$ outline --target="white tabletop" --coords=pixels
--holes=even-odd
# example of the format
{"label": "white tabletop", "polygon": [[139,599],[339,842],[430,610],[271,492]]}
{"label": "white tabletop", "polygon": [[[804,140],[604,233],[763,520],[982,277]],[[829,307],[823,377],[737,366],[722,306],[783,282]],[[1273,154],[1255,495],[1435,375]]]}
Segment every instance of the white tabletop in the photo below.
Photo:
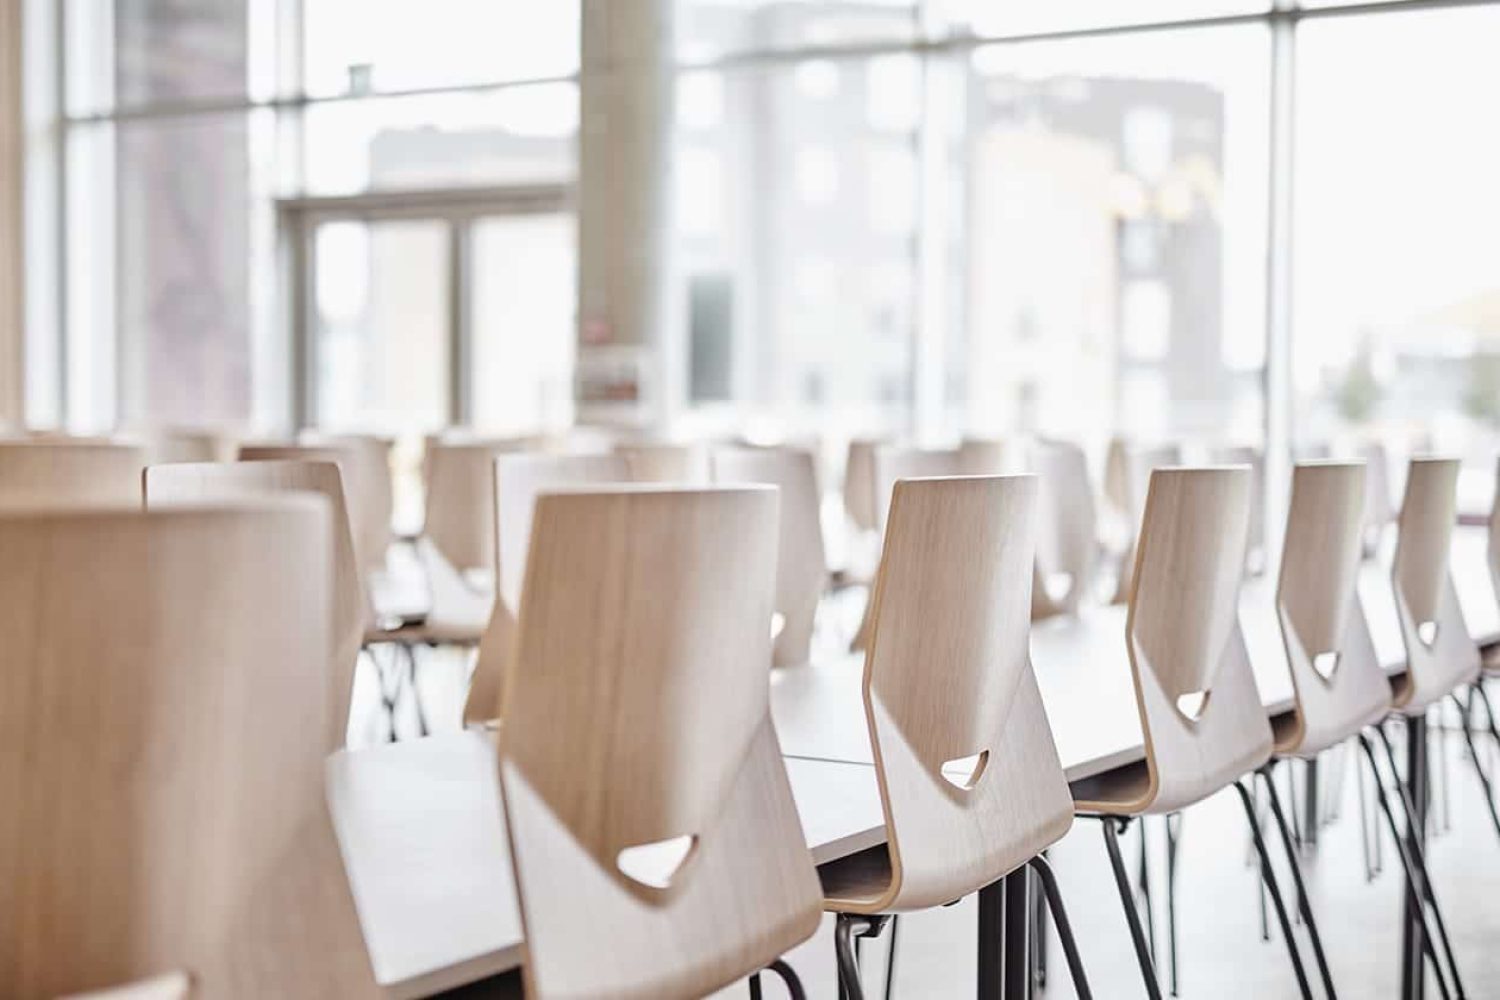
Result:
{"label": "white tabletop", "polygon": [[[470,731],[333,754],[325,766],[329,804],[376,980],[396,997],[426,995],[519,966],[522,934],[500,800],[495,749],[487,733]],[[882,843],[886,834],[874,768],[857,764],[788,759],[788,774],[813,861],[820,864]]]}

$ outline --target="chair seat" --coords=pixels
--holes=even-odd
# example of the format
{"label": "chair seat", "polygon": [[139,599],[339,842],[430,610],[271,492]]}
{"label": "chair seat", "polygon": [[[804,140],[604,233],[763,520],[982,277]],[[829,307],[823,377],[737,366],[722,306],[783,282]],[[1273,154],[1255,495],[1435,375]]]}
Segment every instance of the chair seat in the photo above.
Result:
{"label": "chair seat", "polygon": [[1151,779],[1146,761],[1137,761],[1109,770],[1104,773],[1070,783],[1070,791],[1081,812],[1094,812],[1102,814],[1133,814],[1135,810],[1128,808],[1127,804],[1144,800],[1147,796]]}
{"label": "chair seat", "polygon": [[823,891],[825,911],[845,913],[877,913],[876,905],[888,892],[893,877],[888,847],[882,844],[820,866],[818,872]]}

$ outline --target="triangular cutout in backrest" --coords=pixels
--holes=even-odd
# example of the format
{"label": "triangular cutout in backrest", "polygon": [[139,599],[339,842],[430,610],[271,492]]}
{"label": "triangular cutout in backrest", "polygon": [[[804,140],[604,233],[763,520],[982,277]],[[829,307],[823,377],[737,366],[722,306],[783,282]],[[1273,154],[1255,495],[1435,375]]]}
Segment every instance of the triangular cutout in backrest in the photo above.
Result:
{"label": "triangular cutout in backrest", "polygon": [[691,858],[698,842],[697,835],[682,835],[662,840],[628,847],[619,851],[616,860],[618,870],[633,881],[650,888],[667,889]]}
{"label": "triangular cutout in backrest", "polygon": [[1340,661],[1340,652],[1335,650],[1315,654],[1312,658],[1312,666],[1316,673],[1326,681],[1330,680]]}
{"label": "triangular cutout in backrest", "polygon": [[1191,722],[1196,722],[1200,719],[1209,698],[1209,691],[1198,691],[1184,694],[1178,697],[1175,702],[1178,713]]}
{"label": "triangular cutout in backrest", "polygon": [[948,783],[961,790],[972,790],[981,778],[987,766],[989,751],[985,750],[975,754],[960,758],[955,758],[944,762],[939,771]]}
{"label": "triangular cutout in backrest", "polygon": [[1438,632],[1438,622],[1435,620],[1429,620],[1418,623],[1416,627],[1417,636],[1422,643],[1429,648],[1434,647]]}

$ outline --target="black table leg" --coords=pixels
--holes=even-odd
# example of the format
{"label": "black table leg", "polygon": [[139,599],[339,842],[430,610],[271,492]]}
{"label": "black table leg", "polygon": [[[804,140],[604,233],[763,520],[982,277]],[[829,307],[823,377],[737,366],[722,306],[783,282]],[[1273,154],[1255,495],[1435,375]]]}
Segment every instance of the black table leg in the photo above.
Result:
{"label": "black table leg", "polygon": [[[1407,756],[1405,781],[1410,801],[1416,812],[1406,832],[1408,843],[1424,847],[1427,810],[1427,727],[1425,715],[1406,716]],[[1403,895],[1401,998],[1405,1000],[1422,1000],[1425,992],[1425,967],[1418,923],[1422,918],[1422,913],[1413,910],[1410,893]]]}
{"label": "black table leg", "polygon": [[1305,781],[1304,798],[1305,806],[1303,843],[1310,848],[1317,846],[1319,818],[1319,760],[1315,757],[1305,763]]}
{"label": "black table leg", "polygon": [[1028,933],[1030,914],[1030,872],[1023,867],[979,892],[978,965],[977,996],[982,1000],[1029,1000],[1032,979],[1029,960]]}

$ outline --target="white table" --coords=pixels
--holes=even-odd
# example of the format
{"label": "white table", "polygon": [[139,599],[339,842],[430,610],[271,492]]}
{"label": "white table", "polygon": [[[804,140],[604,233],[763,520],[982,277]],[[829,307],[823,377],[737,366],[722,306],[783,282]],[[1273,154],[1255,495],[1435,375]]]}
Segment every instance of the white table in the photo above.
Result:
{"label": "white table", "polygon": [[[470,731],[333,755],[327,763],[328,797],[376,978],[394,997],[414,996],[455,986],[519,966],[521,930],[501,810],[494,747],[485,733]],[[772,709],[807,842],[815,861],[821,864],[883,842],[884,824],[861,698],[862,657],[855,656],[775,673],[771,689]],[[1041,623],[1033,629],[1032,658],[1068,779],[1089,777],[1143,757],[1142,737],[1124,641],[1124,608],[1089,608],[1080,617]],[[1241,616],[1263,701],[1272,714],[1289,709],[1293,693],[1270,606],[1275,579],[1269,576],[1246,585]],[[1469,629],[1482,644],[1500,640],[1500,611],[1485,568],[1484,537],[1478,529],[1461,529],[1454,544],[1453,567]],[[1405,669],[1387,568],[1371,564],[1359,583],[1379,655],[1390,673]]]}
{"label": "white table", "polygon": [[[522,932],[500,799],[496,755],[491,736],[475,729],[458,733],[334,754],[325,765],[329,802],[376,981],[395,997],[419,996],[474,981],[520,966]],[[883,814],[873,767],[836,762],[788,759],[788,773],[809,849],[818,864],[883,843],[885,834]]]}

